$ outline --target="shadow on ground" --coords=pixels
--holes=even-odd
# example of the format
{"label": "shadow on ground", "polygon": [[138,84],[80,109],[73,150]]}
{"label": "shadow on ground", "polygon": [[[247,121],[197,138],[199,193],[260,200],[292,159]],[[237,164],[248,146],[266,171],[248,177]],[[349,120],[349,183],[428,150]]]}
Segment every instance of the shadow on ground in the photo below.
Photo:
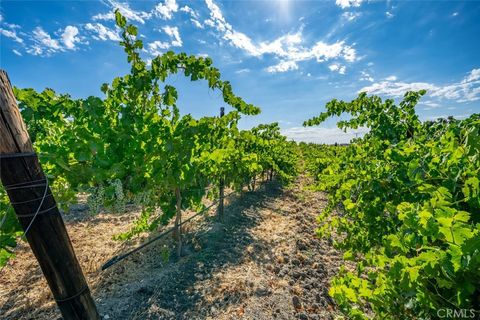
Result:
{"label": "shadow on ground", "polygon": [[[300,179],[285,189],[273,181],[252,192],[232,195],[225,207],[224,223],[219,223],[214,215],[198,217],[185,225],[184,238],[185,256],[175,259],[175,242],[171,235],[155,242],[104,271],[100,271],[101,265],[117,254],[121,254],[149,239],[139,238],[122,244],[112,240],[112,236],[128,230],[130,221],[140,214],[137,209],[123,214],[104,214],[92,217],[82,210],[65,220],[76,251],[102,319],[209,319],[222,320],[243,318],[259,320],[286,319],[334,319],[338,314],[336,306],[328,294],[329,284],[341,266],[349,267],[331,245],[331,239],[321,239],[315,236],[316,218],[326,205],[326,195],[304,190],[305,181]],[[20,320],[33,319],[59,319],[60,315],[41,272],[31,252],[25,246],[17,259],[12,260],[8,275],[0,274],[0,318]]]}
{"label": "shadow on ground", "polygon": [[[231,266],[242,262],[247,246],[263,246],[251,237],[250,230],[259,224],[261,217],[257,214],[262,208],[266,208],[272,200],[282,194],[282,189],[276,182],[270,182],[254,191],[246,192],[232,198],[225,208],[225,217],[223,223],[218,222],[215,217],[209,217],[198,223],[192,228],[187,229],[184,235],[185,255],[177,261],[172,257],[168,263],[163,262],[160,252],[165,243],[159,243],[139,255],[131,257],[127,263],[120,262],[105,280],[92,290],[95,297],[103,296],[97,302],[102,315],[112,319],[201,319],[206,317],[213,306],[194,286],[199,281],[204,281],[227,266]],[[224,301],[218,302],[224,307],[231,301],[239,302],[242,298],[241,292],[234,292],[223,297]],[[113,273],[115,285],[119,290],[110,291],[111,295],[106,294],[106,288]],[[128,273],[127,277],[117,276]],[[126,302],[125,295],[130,296]],[[260,261],[262,257],[254,257]]]}

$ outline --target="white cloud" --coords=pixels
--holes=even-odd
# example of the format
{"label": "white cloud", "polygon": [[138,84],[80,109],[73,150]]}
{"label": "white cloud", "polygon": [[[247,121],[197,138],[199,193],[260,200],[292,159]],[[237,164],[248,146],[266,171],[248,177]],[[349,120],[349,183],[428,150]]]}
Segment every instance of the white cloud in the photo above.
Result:
{"label": "white cloud", "polygon": [[[164,4],[160,3],[155,7],[155,14],[161,18],[165,20],[169,20],[172,19],[174,13],[178,11],[179,8],[177,2],[176,4],[176,0],[165,0]],[[185,8],[189,8],[185,10],[191,9],[190,8],[186,6],[181,9]]]}
{"label": "white cloud", "polygon": [[480,100],[480,68],[478,69],[472,69],[470,73],[459,83],[454,83],[450,85],[439,87],[431,93],[431,96],[444,98],[458,101],[459,102],[468,102]]}
{"label": "white cloud", "polygon": [[214,20],[208,19],[204,21],[204,24],[211,27],[215,27],[215,23],[212,21]]}
{"label": "white cloud", "polygon": [[454,17],[458,16],[459,13],[457,12],[453,12],[452,15],[452,17]]}
{"label": "white cloud", "polygon": [[236,74],[246,73],[250,72],[250,69],[246,68],[242,69],[235,71]]}
{"label": "white cloud", "polygon": [[432,108],[437,108],[441,106],[439,103],[431,102],[433,101],[424,101],[422,104],[426,105]]}
{"label": "white cloud", "polygon": [[362,75],[360,79],[360,81],[366,81],[373,82],[374,80],[374,79],[369,73],[365,71],[361,71],[361,75]]}
{"label": "white cloud", "polygon": [[340,41],[330,44],[320,41],[316,42],[312,47],[306,47],[302,45],[304,41],[301,30],[295,33],[289,33],[279,37],[272,41],[255,42],[247,35],[234,29],[225,19],[219,7],[211,0],[205,0],[210,12],[210,18],[204,21],[204,24],[214,28],[222,34],[222,38],[235,47],[244,51],[249,55],[256,57],[260,57],[264,55],[272,55],[281,61],[278,65],[265,69],[270,72],[278,72],[298,69],[298,62],[310,60],[315,60],[319,62],[335,59],[342,59],[348,62],[352,62],[357,59],[355,49],[344,42],[346,41]]}
{"label": "white cloud", "polygon": [[193,23],[193,25],[196,27],[200,29],[204,29],[204,26],[197,20],[192,18],[192,19],[189,20]]}
{"label": "white cloud", "polygon": [[403,96],[406,91],[417,91],[422,89],[433,90],[436,88],[434,85],[428,83],[418,82],[412,83],[398,82],[380,81],[382,82],[372,84],[372,85],[363,88],[358,91],[365,92],[373,94],[383,94],[388,96],[399,97]]}
{"label": "white cloud", "polygon": [[390,19],[394,17],[394,14],[388,11],[385,13],[385,14],[388,19]]}
{"label": "white cloud", "polygon": [[155,56],[159,55],[163,53],[162,50],[165,50],[170,48],[171,47],[179,47],[183,45],[180,35],[178,28],[179,27],[164,26],[166,27],[162,27],[162,30],[171,38],[171,42],[159,41],[155,41],[147,45],[149,54]]}
{"label": "white cloud", "polygon": [[276,65],[266,68],[266,71],[270,73],[284,72],[292,70],[297,70],[298,68],[298,64],[294,61],[282,61]]}
{"label": "white cloud", "polygon": [[31,47],[26,50],[29,54],[36,55],[42,55],[44,51],[41,46],[37,45],[32,45]]}
{"label": "white cloud", "polygon": [[[176,0],[166,0],[162,3],[158,3],[153,10],[149,12],[138,10],[132,9],[127,2],[121,2],[113,0],[105,0],[108,6],[109,6],[113,9],[118,9],[122,15],[128,19],[126,20],[135,21],[144,24],[146,20],[148,20],[155,16],[159,17],[164,20],[169,20],[173,18],[173,14],[179,10],[179,7]],[[97,14],[92,17],[93,20],[115,20],[115,16],[113,12],[109,12],[105,13],[101,13]],[[192,17],[197,17],[198,15],[194,10],[187,6],[184,6],[181,10],[188,13],[192,15]]]}
{"label": "white cloud", "polygon": [[15,30],[5,30],[7,29],[0,28],[0,34],[8,38],[10,38],[19,43],[23,44],[24,42],[24,40],[18,36]]}
{"label": "white cloud", "polygon": [[393,75],[387,77],[383,80],[390,81],[396,81],[397,79],[397,77]]}
{"label": "white cloud", "polygon": [[45,47],[50,48],[54,50],[60,50],[61,48],[60,44],[59,44],[58,40],[52,39],[51,36],[40,27],[37,27],[33,32],[34,39],[45,46]]}
{"label": "white cloud", "polygon": [[352,139],[357,137],[361,137],[368,132],[368,128],[361,128],[354,130],[348,130],[347,133],[338,128],[312,127],[294,127],[288,129],[282,130],[282,134],[288,138],[295,141],[300,142],[309,142],[330,144],[339,143],[349,143]]}
{"label": "white cloud", "polygon": [[113,12],[107,12],[109,13],[102,14],[102,13],[94,15],[92,18],[92,20],[96,21],[97,20],[115,20],[115,16]]}
{"label": "white cloud", "polygon": [[203,24],[199,21],[200,16],[198,12],[190,7],[186,5],[184,7],[180,8],[180,11],[190,15],[190,20],[194,26],[200,29],[204,29],[204,28]]}
{"label": "white cloud", "polygon": [[80,42],[80,40],[77,36],[79,32],[77,27],[73,26],[67,26],[62,34],[62,40],[66,48],[71,50],[75,49],[75,44],[76,42]]}
{"label": "white cloud", "polygon": [[181,47],[183,43],[182,42],[179,32],[178,27],[177,27],[166,26],[162,28],[166,34],[170,36],[172,38],[171,45],[172,46],[177,47]]}
{"label": "white cloud", "polygon": [[[152,16],[152,14],[144,11],[138,11],[131,8],[128,3],[124,3],[118,2],[114,0],[106,0],[106,3],[114,9],[118,9],[121,14],[130,21],[135,21],[144,24],[146,20],[150,19]],[[115,15],[111,12],[103,14],[98,14],[92,17],[93,20],[115,20]]]}
{"label": "white cloud", "polygon": [[395,82],[396,78],[389,81],[382,81],[360,89],[359,92],[366,92],[374,94],[384,95],[394,97],[402,97],[406,91],[415,91],[423,89],[428,90],[427,94],[431,97],[435,97],[441,99],[453,100],[457,102],[470,102],[480,100],[480,69],[472,69],[462,81],[442,86],[429,83],[421,82],[405,83],[407,82]]}
{"label": "white cloud", "polygon": [[199,17],[199,16],[198,12],[194,10],[186,5],[184,7],[180,8],[180,11],[190,14],[192,18],[198,19]]}
{"label": "white cloud", "polygon": [[336,5],[342,8],[343,9],[351,7],[359,7],[363,1],[364,0],[336,0]]}
{"label": "white cloud", "polygon": [[85,29],[93,32],[96,34],[92,37],[95,39],[104,41],[109,40],[116,41],[120,41],[121,39],[116,31],[110,29],[99,23],[88,23],[85,25]]}
{"label": "white cloud", "polygon": [[352,21],[360,17],[361,13],[357,12],[344,12],[342,15],[342,17],[348,21]]}
{"label": "white cloud", "polygon": [[10,23],[4,23],[4,27],[5,26],[10,29],[20,29],[21,27],[21,26],[16,24]]}
{"label": "white cloud", "polygon": [[480,79],[480,68],[478,69],[472,69],[472,70],[467,77],[463,80],[462,79],[462,83],[467,83],[477,81]]}
{"label": "white cloud", "polygon": [[428,100],[426,101],[421,101],[420,100],[419,105],[423,105],[427,106],[422,109],[424,110],[430,110],[442,107],[442,105],[438,103]]}
{"label": "white cloud", "polygon": [[130,7],[128,3],[123,3],[117,2],[113,0],[108,1],[111,3],[112,7],[118,9],[121,14],[128,20],[132,21],[136,21],[142,24],[144,24],[146,20],[150,19],[152,15],[152,14],[147,12],[141,11],[137,11],[131,8]]}
{"label": "white cloud", "polygon": [[18,56],[22,56],[22,55],[18,50],[14,49],[11,51]]}
{"label": "white cloud", "polygon": [[60,44],[58,40],[54,39],[45,31],[40,27],[36,27],[32,33],[32,39],[34,43],[31,47],[27,49],[27,52],[33,55],[49,55],[55,52],[64,50]]}
{"label": "white cloud", "polygon": [[154,56],[161,55],[163,52],[160,50],[165,50],[171,47],[170,43],[166,42],[159,41],[155,41],[151,43],[150,43],[147,45],[149,49],[149,53]]}
{"label": "white cloud", "polygon": [[332,64],[327,67],[332,71],[336,71],[340,74],[344,75],[346,72],[346,67],[338,64]]}

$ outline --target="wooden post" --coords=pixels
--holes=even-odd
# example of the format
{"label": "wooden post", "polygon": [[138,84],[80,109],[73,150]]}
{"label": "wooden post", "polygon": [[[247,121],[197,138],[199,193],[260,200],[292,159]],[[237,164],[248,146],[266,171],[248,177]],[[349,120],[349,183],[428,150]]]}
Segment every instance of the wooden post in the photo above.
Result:
{"label": "wooden post", "polygon": [[64,319],[100,319],[98,312],[75,254],[55,200],[47,183],[46,177],[33,150],[32,144],[16,102],[7,73],[0,69],[0,171],[1,181],[7,192],[16,214],[23,229],[28,231],[26,237],[33,252],[36,257]]}
{"label": "wooden post", "polygon": [[[224,219],[224,186],[225,182],[224,177],[220,177],[219,188],[219,200],[217,216],[218,216],[219,220],[223,221]],[[221,107],[220,110],[220,117],[223,117],[224,115],[224,107]]]}

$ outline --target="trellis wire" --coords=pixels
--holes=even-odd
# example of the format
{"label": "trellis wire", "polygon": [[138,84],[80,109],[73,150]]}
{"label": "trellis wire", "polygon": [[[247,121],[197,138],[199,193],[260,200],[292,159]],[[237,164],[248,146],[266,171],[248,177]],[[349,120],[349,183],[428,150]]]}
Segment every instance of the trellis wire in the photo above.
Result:
{"label": "trellis wire", "polygon": [[[112,258],[102,265],[101,270],[103,271],[117,263],[154,242],[164,237],[172,232],[177,228],[173,227],[162,233],[153,238],[137,247],[124,254],[116,256]],[[207,211],[215,205],[218,204],[221,199],[216,199],[212,204],[201,210],[178,225],[180,227],[187,223],[199,215]],[[235,193],[235,191],[233,191],[223,197],[224,199]]]}

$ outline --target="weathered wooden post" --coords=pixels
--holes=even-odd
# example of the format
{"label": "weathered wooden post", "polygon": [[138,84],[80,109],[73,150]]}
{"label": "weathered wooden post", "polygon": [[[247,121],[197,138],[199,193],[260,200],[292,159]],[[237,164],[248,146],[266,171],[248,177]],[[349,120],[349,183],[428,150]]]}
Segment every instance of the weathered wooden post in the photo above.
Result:
{"label": "weathered wooden post", "polygon": [[9,198],[22,227],[26,233],[26,237],[32,250],[36,257],[64,319],[100,319],[98,312],[75,254],[55,200],[48,185],[48,181],[40,165],[16,102],[7,73],[0,69],[0,171],[1,181],[7,191]]}
{"label": "weathered wooden post", "polygon": [[[221,178],[220,176],[219,189],[219,197],[218,212],[217,214],[220,220],[223,221],[224,217],[224,187],[225,181],[223,175]],[[223,117],[224,115],[224,111],[225,111],[224,107],[221,107],[220,110],[220,117]]]}

